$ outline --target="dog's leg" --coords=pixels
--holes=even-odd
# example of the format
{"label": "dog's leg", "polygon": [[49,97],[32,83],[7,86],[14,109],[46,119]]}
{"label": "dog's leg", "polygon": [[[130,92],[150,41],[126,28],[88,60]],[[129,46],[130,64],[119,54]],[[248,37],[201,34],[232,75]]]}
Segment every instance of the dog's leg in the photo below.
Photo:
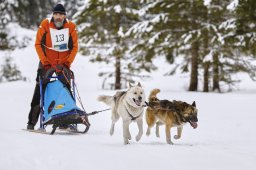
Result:
{"label": "dog's leg", "polygon": [[115,122],[113,120],[111,125],[110,132],[111,137],[114,133]]}
{"label": "dog's leg", "polygon": [[155,125],[156,119],[154,115],[154,114],[153,110],[148,108],[146,111],[146,121],[148,126],[146,134],[148,137],[150,134],[151,128]]}
{"label": "dog's leg", "polygon": [[163,126],[163,123],[159,121],[156,123],[156,136],[159,137],[160,137],[159,132],[159,128],[162,124]]}
{"label": "dog's leg", "polygon": [[167,123],[165,128],[167,129],[165,129],[166,133],[166,141],[167,143],[172,145],[173,143],[171,140],[171,126],[168,124]]}
{"label": "dog's leg", "polygon": [[132,138],[128,127],[128,140],[131,140]]}
{"label": "dog's leg", "polygon": [[178,128],[177,126],[177,135],[174,135],[174,139],[176,139],[176,140],[181,138],[182,130],[183,130],[183,126],[179,126]]}
{"label": "dog's leg", "polygon": [[150,126],[148,126],[146,134],[148,137],[150,134],[150,128],[151,130]]}
{"label": "dog's leg", "polygon": [[[131,140],[132,138],[131,138],[130,130],[129,130],[129,124],[127,129],[127,134],[128,134],[128,140]],[[130,124],[130,123],[129,123]]]}
{"label": "dog's leg", "polygon": [[124,142],[125,146],[127,144],[129,144],[129,139],[128,141],[129,137],[129,122],[124,120],[123,123],[123,134]]}
{"label": "dog's leg", "polygon": [[117,114],[116,110],[113,109],[112,112],[112,117],[111,115],[112,122],[110,130],[110,135],[112,136],[114,133],[115,124],[119,119],[120,116]]}
{"label": "dog's leg", "polygon": [[143,119],[141,118],[140,117],[137,121],[137,123],[139,131],[136,137],[136,141],[139,141],[141,139],[143,132]]}

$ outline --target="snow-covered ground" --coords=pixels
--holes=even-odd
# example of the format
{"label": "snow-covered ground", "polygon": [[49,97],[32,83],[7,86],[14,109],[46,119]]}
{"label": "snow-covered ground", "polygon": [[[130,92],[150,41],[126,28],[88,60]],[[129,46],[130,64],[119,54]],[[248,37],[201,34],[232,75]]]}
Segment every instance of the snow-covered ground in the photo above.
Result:
{"label": "snow-covered ground", "polygon": [[[16,50],[11,53],[22,72],[23,76],[28,77],[30,81],[24,82],[20,82],[4,83],[0,84],[1,117],[0,130],[0,170],[66,170],[71,169],[80,170],[84,169],[91,170],[140,170],[144,169],[151,170],[161,169],[186,170],[225,170],[229,169],[236,170],[248,170],[255,169],[256,151],[256,136],[254,131],[255,127],[254,123],[256,118],[255,110],[256,88],[254,83],[247,79],[238,87],[241,90],[230,93],[213,93],[189,92],[185,91],[188,80],[183,77],[163,77],[161,74],[168,71],[168,66],[161,63],[163,61],[156,61],[163,67],[157,72],[153,73],[152,79],[141,81],[147,93],[153,88],[161,88],[161,92],[158,98],[181,100],[192,103],[195,100],[198,108],[199,127],[195,129],[188,125],[184,126],[183,137],[179,140],[173,140],[174,145],[170,145],[166,144],[165,139],[164,127],[160,128],[160,138],[156,137],[153,130],[151,136],[147,137],[145,134],[146,128],[146,123],[144,123],[144,134],[138,143],[134,139],[138,131],[136,123],[131,124],[130,129],[133,138],[130,145],[123,145],[121,119],[117,124],[116,130],[113,136],[109,136],[110,120],[110,111],[103,112],[89,118],[91,123],[91,127],[88,133],[83,135],[57,134],[52,136],[48,135],[32,133],[20,130],[26,127],[28,113],[35,83],[36,71],[38,60],[32,41],[30,46],[21,50]],[[78,55],[73,65],[73,69],[76,75],[76,79],[81,98],[88,112],[109,108],[96,100],[97,96],[101,94],[114,94],[114,91],[105,91],[100,89],[101,83],[97,75],[102,65],[90,63],[87,59]],[[172,129],[172,136],[176,133],[176,129]],[[35,32],[30,32],[31,37],[35,35]],[[0,56],[4,56],[4,52],[0,52]]]}

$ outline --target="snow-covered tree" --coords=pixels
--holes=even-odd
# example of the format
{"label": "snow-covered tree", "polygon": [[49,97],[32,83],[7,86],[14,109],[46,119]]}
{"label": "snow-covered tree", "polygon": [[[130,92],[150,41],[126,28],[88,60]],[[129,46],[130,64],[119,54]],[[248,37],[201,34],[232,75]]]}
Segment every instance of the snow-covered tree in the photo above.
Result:
{"label": "snow-covered tree", "polygon": [[[255,77],[255,63],[253,66],[253,48],[246,46],[245,37],[249,35],[244,33],[241,37],[241,29],[240,20],[243,15],[234,13],[239,11],[240,6],[243,4],[249,5],[248,9],[244,9],[247,16],[251,14],[250,10],[254,7],[252,3],[251,5],[247,4],[251,1],[240,1],[236,0],[230,1],[229,0],[223,1],[217,1],[215,0],[210,3],[208,7],[208,13],[210,17],[212,15],[216,17],[211,17],[210,22],[212,26],[211,32],[212,32],[210,43],[211,44],[210,53],[212,57],[212,84],[213,82],[212,89],[214,91],[216,90],[221,91],[221,85],[228,85],[231,91],[232,86],[239,82],[235,75],[238,73],[243,72],[248,73],[252,78]],[[247,30],[249,34],[253,35],[252,30]],[[247,22],[246,18],[241,20],[246,22]],[[248,49],[249,53],[245,53]]]}
{"label": "snow-covered tree", "polygon": [[114,76],[115,81],[111,86],[115,89],[120,89],[125,87],[127,81],[133,81],[135,76],[143,76],[138,74],[140,70],[150,71],[153,67],[151,60],[145,60],[144,56],[139,53],[130,54],[133,49],[133,44],[140,40],[125,36],[125,32],[134,24],[139,21],[139,8],[142,6],[139,0],[91,0],[77,16],[77,23],[80,28],[80,49],[83,54],[93,56],[90,61],[97,62],[104,62],[111,65],[113,69],[111,69],[105,72],[101,72],[99,75],[107,79]]}
{"label": "snow-covered tree", "polygon": [[37,28],[37,27],[43,19],[51,15],[53,9],[56,4],[61,3],[63,4],[67,12],[67,17],[71,19],[72,19],[73,16],[84,3],[82,0],[68,0],[70,1],[62,0],[41,0],[37,1],[33,0],[17,0],[12,3],[11,8],[8,9],[13,11],[12,12],[13,16],[13,20],[14,20],[19,23],[22,27],[29,28]]}
{"label": "snow-covered tree", "polygon": [[11,9],[10,11],[11,5],[12,4],[8,1],[4,1],[0,3],[0,50],[5,50],[11,48],[9,47],[8,34],[6,28],[7,24],[12,20]]}
{"label": "snow-covered tree", "polygon": [[[183,61],[178,64],[169,74],[173,74],[177,68],[181,68],[182,72],[188,72],[190,69],[191,77],[189,90],[193,91],[197,90],[197,83],[199,52],[199,42],[201,34],[200,30],[204,27],[202,19],[203,19],[203,12],[206,8],[203,3],[203,1],[181,1],[177,0],[169,1],[161,1],[145,0],[145,6],[141,10],[141,14],[145,13],[144,18],[141,22],[135,24],[127,33],[129,35],[131,34],[142,39],[143,40],[136,45],[138,46],[136,49],[144,50],[149,52],[151,58],[157,56],[165,56],[171,64],[175,64],[175,60],[179,57],[181,57]],[[191,66],[189,69],[189,64]]]}
{"label": "snow-covered tree", "polygon": [[[211,0],[207,1],[199,0],[195,1],[191,0],[183,1],[176,0],[170,1],[163,1],[143,0],[145,4],[140,11],[143,19],[130,28],[126,34],[142,39],[136,45],[136,49],[142,50],[146,52],[150,51],[150,57],[165,56],[172,65],[172,69],[165,75],[172,75],[178,70],[185,72],[190,72],[190,76],[189,91],[197,91],[198,87],[198,81],[203,77],[203,91],[209,91],[209,87],[214,91],[221,91],[220,84],[226,84],[229,86],[237,81],[232,76],[241,71],[245,71],[249,64],[245,59],[240,57],[240,51],[234,47],[234,38],[236,27],[236,17],[234,11],[237,5],[237,0],[232,1],[228,0]],[[253,66],[248,67],[252,68]]]}
{"label": "snow-covered tree", "polygon": [[4,62],[1,67],[0,74],[0,82],[5,81],[10,81],[25,80],[25,79],[21,74],[21,73],[17,67],[13,62],[11,57],[6,57]]}

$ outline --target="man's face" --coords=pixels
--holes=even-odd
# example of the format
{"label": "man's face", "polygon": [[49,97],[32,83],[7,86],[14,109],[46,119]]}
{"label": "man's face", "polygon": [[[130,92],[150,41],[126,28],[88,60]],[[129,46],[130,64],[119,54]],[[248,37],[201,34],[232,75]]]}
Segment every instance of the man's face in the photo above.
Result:
{"label": "man's face", "polygon": [[54,23],[57,28],[59,28],[63,26],[63,22],[66,17],[66,15],[59,13],[54,13],[53,15]]}

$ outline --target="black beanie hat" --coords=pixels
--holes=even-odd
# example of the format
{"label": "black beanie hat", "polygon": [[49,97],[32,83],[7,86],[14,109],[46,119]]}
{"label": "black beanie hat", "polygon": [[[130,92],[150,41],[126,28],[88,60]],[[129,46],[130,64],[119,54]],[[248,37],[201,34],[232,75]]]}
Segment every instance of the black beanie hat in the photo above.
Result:
{"label": "black beanie hat", "polygon": [[54,7],[53,11],[53,15],[55,13],[60,13],[66,15],[66,12],[64,6],[62,4],[58,4]]}

